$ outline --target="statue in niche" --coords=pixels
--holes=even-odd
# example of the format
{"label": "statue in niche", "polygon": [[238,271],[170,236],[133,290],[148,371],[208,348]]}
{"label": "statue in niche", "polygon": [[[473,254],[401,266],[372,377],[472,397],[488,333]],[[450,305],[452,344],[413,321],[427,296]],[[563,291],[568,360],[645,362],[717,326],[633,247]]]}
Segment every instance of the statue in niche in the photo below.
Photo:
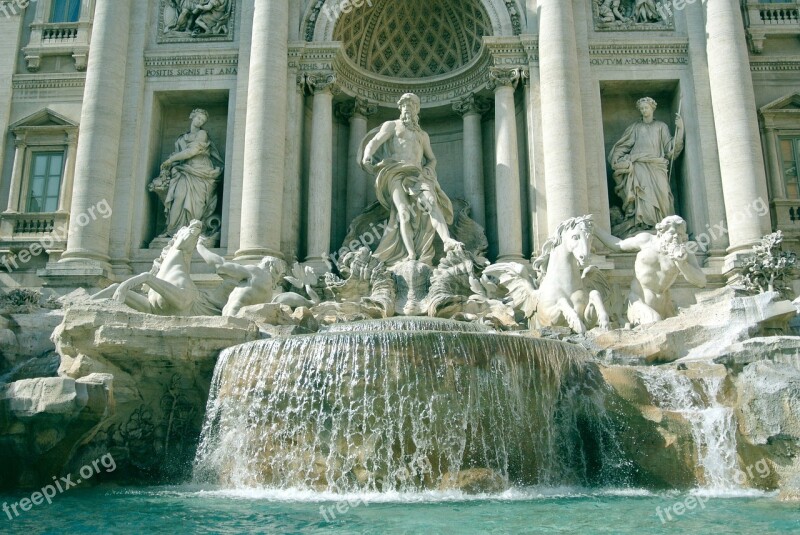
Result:
{"label": "statue in niche", "polygon": [[169,14],[165,13],[165,17],[164,28],[164,33],[185,33],[193,37],[226,35],[228,31],[228,23],[230,19],[232,0],[168,0],[171,9]]}
{"label": "statue in niche", "polygon": [[[451,237],[448,225],[454,221],[453,205],[438,183],[436,171],[436,159],[432,150],[429,135],[419,127],[420,98],[413,94],[404,94],[398,103],[401,113],[400,119],[386,122],[380,127],[371,131],[362,142],[359,157],[362,167],[369,173],[376,176],[375,184],[378,201],[390,214],[389,221],[375,255],[381,261],[390,267],[404,261],[416,261],[431,266],[435,253],[435,240],[438,235],[446,251],[463,246]],[[380,161],[375,164],[375,157]]]}
{"label": "statue in niche", "polygon": [[615,184],[615,191],[622,201],[623,221],[613,229],[615,233],[627,236],[639,230],[647,230],[652,229],[667,216],[674,214],[674,199],[670,186],[670,171],[675,158],[682,152],[684,145],[684,124],[680,115],[676,113],[676,131],[673,139],[667,124],[653,119],[657,104],[650,96],[637,100],[637,107],[642,116],[642,120],[631,125],[610,152],[609,158]]}
{"label": "statue in niche", "polygon": [[645,231],[627,239],[620,239],[595,226],[594,232],[598,239],[614,252],[636,252],[635,277],[631,284],[627,307],[627,319],[633,326],[654,323],[675,315],[675,309],[669,290],[681,274],[693,285],[702,288],[706,286],[706,276],[700,267],[694,254],[687,245],[686,223],[681,217],[673,215],[665,218],[656,226],[656,236]]}
{"label": "statue in niche", "polygon": [[207,231],[215,226],[210,224],[218,203],[217,190],[224,163],[216,147],[203,127],[208,119],[208,113],[201,109],[195,109],[190,116],[191,124],[188,132],[178,138],[175,144],[175,151],[161,166],[161,174],[149,184],[149,190],[156,193],[164,205],[167,222],[161,237],[170,237],[191,221],[200,220]]}

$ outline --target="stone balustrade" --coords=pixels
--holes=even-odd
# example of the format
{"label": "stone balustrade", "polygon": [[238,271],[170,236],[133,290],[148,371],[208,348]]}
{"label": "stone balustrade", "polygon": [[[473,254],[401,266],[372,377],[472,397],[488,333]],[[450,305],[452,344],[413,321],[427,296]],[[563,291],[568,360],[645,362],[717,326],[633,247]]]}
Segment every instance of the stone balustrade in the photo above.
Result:
{"label": "stone balustrade", "polygon": [[745,8],[745,22],[748,28],[751,51],[756,54],[763,53],[764,43],[769,36],[778,35],[800,35],[800,2],[778,3],[767,3],[748,1]]}

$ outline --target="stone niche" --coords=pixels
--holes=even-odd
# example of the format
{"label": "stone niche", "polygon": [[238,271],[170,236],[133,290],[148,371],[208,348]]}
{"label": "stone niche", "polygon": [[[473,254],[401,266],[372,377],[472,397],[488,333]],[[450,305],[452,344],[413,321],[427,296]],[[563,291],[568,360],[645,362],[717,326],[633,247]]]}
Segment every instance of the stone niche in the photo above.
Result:
{"label": "stone niche", "polygon": [[[642,119],[636,105],[638,100],[645,97],[652,97],[658,104],[653,120],[666,123],[673,137],[675,133],[675,117],[680,105],[680,88],[677,80],[652,80],[650,81],[602,81],[600,85],[602,108],[605,164],[609,195],[609,203],[613,228],[616,222],[615,209],[622,210],[622,200],[615,192],[616,185],[613,175],[613,170],[608,160],[613,147],[623,136],[629,126]],[[683,152],[675,159],[670,181],[670,185],[674,198],[675,212],[685,218],[692,232],[686,196],[688,189],[685,181],[686,171],[684,163],[685,157]],[[685,101],[681,114],[686,119],[687,111]]]}
{"label": "stone niche", "polygon": [[156,193],[149,190],[149,186],[160,173],[160,167],[175,151],[176,140],[188,132],[191,124],[190,116],[195,109],[204,109],[208,114],[208,121],[203,125],[224,163],[223,173],[218,180],[216,194],[218,199],[211,227],[207,232],[224,236],[223,207],[226,202],[226,187],[229,164],[227,155],[229,92],[225,90],[208,90],[206,91],[173,91],[156,93],[154,97],[152,120],[149,141],[147,172],[143,185],[146,201],[141,233],[143,240],[141,246],[160,249],[166,244],[166,240],[158,237],[165,231],[167,222],[164,206]]}

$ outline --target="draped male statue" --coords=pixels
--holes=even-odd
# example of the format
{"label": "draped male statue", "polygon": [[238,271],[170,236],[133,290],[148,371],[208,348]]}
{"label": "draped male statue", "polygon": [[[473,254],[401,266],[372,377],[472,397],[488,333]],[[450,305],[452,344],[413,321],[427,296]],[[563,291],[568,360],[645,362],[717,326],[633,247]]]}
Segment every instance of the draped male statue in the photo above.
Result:
{"label": "draped male statue", "polygon": [[437,162],[432,150],[429,135],[419,127],[420,98],[410,93],[402,96],[398,103],[401,113],[400,119],[386,122],[380,127],[369,132],[361,145],[359,157],[362,166],[367,172],[376,176],[375,183],[377,199],[390,213],[390,218],[382,239],[374,255],[389,267],[407,260],[433,265],[435,238],[441,239],[446,251],[462,245],[451,237],[448,225],[453,223],[453,205],[438,183],[436,172]]}

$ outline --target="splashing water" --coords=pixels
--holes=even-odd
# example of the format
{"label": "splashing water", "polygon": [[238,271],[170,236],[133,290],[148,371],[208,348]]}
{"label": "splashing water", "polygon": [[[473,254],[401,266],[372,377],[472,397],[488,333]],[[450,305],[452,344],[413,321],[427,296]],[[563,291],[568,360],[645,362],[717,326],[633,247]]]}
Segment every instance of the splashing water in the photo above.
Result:
{"label": "splashing water", "polygon": [[736,481],[739,473],[737,451],[735,420],[733,409],[723,406],[718,399],[724,381],[723,377],[702,377],[696,382],[674,369],[666,368],[649,368],[641,371],[642,378],[655,403],[662,409],[676,412],[684,416],[691,425],[693,439],[698,452],[698,465],[704,470],[703,490],[718,492],[737,490],[742,488],[741,482]]}
{"label": "splashing water", "polygon": [[597,483],[610,474],[619,475],[619,465],[611,453],[616,443],[603,409],[603,393],[596,366],[586,362],[587,353],[576,347],[554,341],[489,333],[470,325],[452,321],[397,320],[361,322],[321,334],[264,340],[226,350],[217,363],[195,466],[196,478],[236,487],[295,488],[334,492],[409,491],[437,488],[464,469],[489,469],[508,483],[558,485]]}

